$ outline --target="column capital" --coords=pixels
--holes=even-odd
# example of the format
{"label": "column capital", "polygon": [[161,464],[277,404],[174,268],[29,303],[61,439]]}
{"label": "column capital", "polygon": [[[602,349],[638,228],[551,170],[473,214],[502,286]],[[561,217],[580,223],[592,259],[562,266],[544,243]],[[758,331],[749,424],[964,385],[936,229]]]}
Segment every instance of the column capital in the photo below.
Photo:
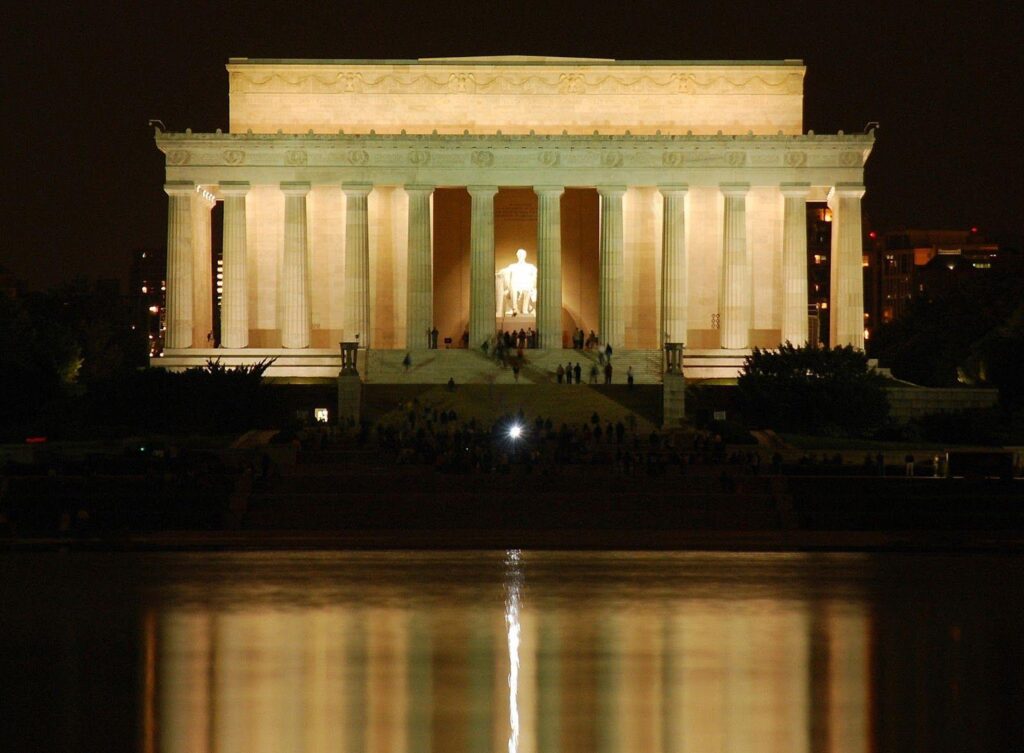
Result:
{"label": "column capital", "polygon": [[748,192],[750,187],[750,183],[720,183],[719,186],[721,192],[726,196],[745,196]]}
{"label": "column capital", "polygon": [[164,189],[168,196],[181,196],[193,194],[195,190],[195,184],[191,181],[172,181],[164,183]]}
{"label": "column capital", "polygon": [[410,184],[403,187],[406,193],[424,193],[431,194],[435,189],[435,185],[417,184]]}
{"label": "column capital", "polygon": [[534,193],[539,196],[561,196],[564,192],[564,186],[548,185],[533,186]]}
{"label": "column capital", "polygon": [[688,192],[688,184],[659,184],[657,187],[658,191],[664,196],[670,194],[684,194]]}
{"label": "column capital", "polygon": [[857,183],[838,183],[831,187],[828,196],[828,201],[831,201],[834,197],[855,198],[861,198],[865,192],[865,188],[863,184]]}
{"label": "column capital", "polygon": [[296,196],[303,197],[307,195],[310,189],[311,185],[309,182],[280,182],[280,190],[287,196]]}
{"label": "column capital", "polygon": [[609,186],[597,186],[596,189],[601,196],[606,197],[621,197],[626,191],[626,186],[622,185],[613,185]]}
{"label": "column capital", "polygon": [[466,186],[467,190],[471,195],[488,196],[494,196],[498,191],[498,186],[480,185],[471,185]]}
{"label": "column capital", "polygon": [[250,183],[246,181],[227,181],[219,183],[219,192],[222,197],[244,197],[250,189]]}
{"label": "column capital", "polygon": [[353,198],[366,197],[373,190],[373,183],[342,183],[341,187],[346,197],[355,197]]}
{"label": "column capital", "polygon": [[780,192],[786,197],[801,198],[806,198],[810,189],[810,184],[803,182],[784,182],[779,185]]}

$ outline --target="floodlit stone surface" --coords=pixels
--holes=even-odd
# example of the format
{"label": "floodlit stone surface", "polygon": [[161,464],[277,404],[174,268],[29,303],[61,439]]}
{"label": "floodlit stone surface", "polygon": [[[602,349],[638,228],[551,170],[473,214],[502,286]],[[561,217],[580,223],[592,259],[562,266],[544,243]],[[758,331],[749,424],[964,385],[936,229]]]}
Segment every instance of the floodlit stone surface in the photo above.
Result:
{"label": "floodlit stone surface", "polygon": [[596,129],[608,134],[686,134],[746,134],[801,133],[804,67],[798,60],[749,63],[701,63],[498,57],[494,58],[403,61],[293,61],[232,59],[227,66],[230,86],[230,126],[232,132],[336,133],[342,128],[348,133],[391,133],[490,134],[499,129],[508,134],[587,134]]}
{"label": "floodlit stone surface", "polygon": [[168,197],[167,361],[175,369],[214,347],[208,336],[213,329],[210,206],[224,200],[224,280],[219,351],[256,361],[278,350],[334,349],[342,338],[395,353],[427,346],[430,327],[458,348],[466,331],[475,349],[504,321],[496,315],[495,270],[514,263],[518,247],[538,266],[536,308],[522,316],[504,317],[505,328],[536,328],[546,350],[566,346],[577,327],[620,350],[655,351],[666,341],[686,343],[686,377],[733,375],[747,349],[807,339],[805,204],[829,199],[835,217],[832,254],[831,343],[863,347],[860,212],[864,164],[873,146],[873,134],[803,135],[801,117],[804,68],[799,61],[743,63],[640,62],[520,57],[411,61],[264,61],[233,59],[229,64],[231,128],[229,133],[156,133],[156,145],[165,154]]}

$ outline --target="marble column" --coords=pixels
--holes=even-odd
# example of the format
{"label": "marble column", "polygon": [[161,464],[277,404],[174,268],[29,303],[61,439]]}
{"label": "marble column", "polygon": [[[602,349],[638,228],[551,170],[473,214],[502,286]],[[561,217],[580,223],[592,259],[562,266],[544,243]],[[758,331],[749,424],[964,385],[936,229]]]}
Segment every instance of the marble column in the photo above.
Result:
{"label": "marble column", "polygon": [[560,200],[565,188],[558,186],[538,186],[533,189],[538,196],[537,239],[538,269],[537,318],[538,346],[544,349],[559,349],[563,347],[562,314],[561,234],[560,211]]}
{"label": "marble column", "polygon": [[193,227],[192,204],[195,194],[195,188],[193,182],[167,182],[164,188],[169,198],[168,215],[165,339],[165,348],[190,348],[193,344]]}
{"label": "marble column", "polygon": [[408,198],[407,295],[406,318],[406,348],[423,348],[429,346],[429,332],[433,326],[432,295],[433,291],[430,202],[433,186],[410,185],[405,187]]}
{"label": "marble column", "polygon": [[749,184],[723,184],[719,187],[724,195],[724,220],[722,270],[719,302],[720,324],[720,348],[749,348],[749,333],[752,317],[752,287],[751,282],[752,268],[748,254],[745,225],[746,221],[745,202]]}
{"label": "marble column", "polygon": [[369,244],[368,223],[368,196],[372,188],[372,184],[344,184],[342,188],[346,198],[344,335],[347,340],[358,341],[361,348],[369,348],[371,344]]}
{"label": "marble column", "polygon": [[212,243],[212,221],[211,212],[217,200],[204,188],[201,192],[197,192],[192,202],[193,226],[193,343],[203,347],[211,348],[214,344],[213,331],[213,282]]}
{"label": "marble column", "polygon": [[245,348],[248,344],[247,238],[246,233],[246,196],[249,190],[249,182],[221,182],[220,191],[224,204],[223,227],[223,285],[221,307],[221,348]]}
{"label": "marble column", "polygon": [[283,348],[308,348],[310,343],[311,311],[309,289],[309,273],[306,198],[311,185],[306,182],[281,183],[281,189],[285,196],[284,249],[280,289],[281,301],[281,340]]}
{"label": "marble column", "polygon": [[623,211],[622,202],[625,186],[603,186],[597,188],[600,198],[600,277],[599,282],[600,298],[599,321],[599,336],[602,343],[609,343],[615,348],[622,348],[624,344],[624,318],[622,309],[623,261]]}
{"label": "marble column", "polygon": [[808,299],[806,201],[810,184],[802,183],[785,183],[780,186],[784,199],[782,273],[782,306],[781,343],[789,342],[798,346],[806,343],[808,339]]}
{"label": "marble column", "polygon": [[687,304],[687,263],[685,237],[685,209],[687,185],[666,185],[659,187],[663,200],[663,229],[662,236],[663,246],[662,269],[662,322],[661,331],[662,343],[685,343],[687,336]]}
{"label": "marble column", "polygon": [[493,336],[496,330],[495,313],[494,226],[494,214],[493,199],[498,190],[496,186],[468,186],[471,199],[470,279],[470,315],[469,320],[470,348],[478,348]]}
{"label": "marble column", "polygon": [[860,350],[864,350],[863,259],[863,243],[861,217],[861,198],[865,192],[862,184],[836,184],[828,196],[828,204],[832,211],[831,267],[830,272],[830,343],[832,347],[851,345]]}

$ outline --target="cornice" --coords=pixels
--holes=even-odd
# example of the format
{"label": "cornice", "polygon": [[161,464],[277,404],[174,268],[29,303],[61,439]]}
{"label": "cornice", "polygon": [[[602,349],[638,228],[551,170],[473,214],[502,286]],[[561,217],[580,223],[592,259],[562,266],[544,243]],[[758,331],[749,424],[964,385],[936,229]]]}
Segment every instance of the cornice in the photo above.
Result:
{"label": "cornice", "polygon": [[760,136],[595,135],[589,136],[510,135],[316,134],[260,134],[186,133],[157,133],[156,145],[165,155],[167,166],[243,167],[413,168],[507,169],[584,168],[796,168],[815,167],[858,168],[864,165],[874,142],[874,134],[823,134]]}

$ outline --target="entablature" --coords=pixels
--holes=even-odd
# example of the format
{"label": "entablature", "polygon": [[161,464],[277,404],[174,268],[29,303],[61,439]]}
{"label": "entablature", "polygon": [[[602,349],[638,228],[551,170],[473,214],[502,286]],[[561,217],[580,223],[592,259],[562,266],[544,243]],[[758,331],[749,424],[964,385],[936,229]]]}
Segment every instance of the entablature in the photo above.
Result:
{"label": "entablature", "polygon": [[186,133],[157,133],[156,144],[165,155],[168,179],[191,179],[206,183],[222,180],[357,180],[396,184],[421,182],[437,185],[465,185],[484,182],[505,185],[619,183],[645,185],[684,180],[696,184],[738,179],[758,184],[808,180],[815,185],[859,181],[874,142],[874,133],[787,136],[609,135],[574,136],[522,135],[302,134],[254,134]]}

